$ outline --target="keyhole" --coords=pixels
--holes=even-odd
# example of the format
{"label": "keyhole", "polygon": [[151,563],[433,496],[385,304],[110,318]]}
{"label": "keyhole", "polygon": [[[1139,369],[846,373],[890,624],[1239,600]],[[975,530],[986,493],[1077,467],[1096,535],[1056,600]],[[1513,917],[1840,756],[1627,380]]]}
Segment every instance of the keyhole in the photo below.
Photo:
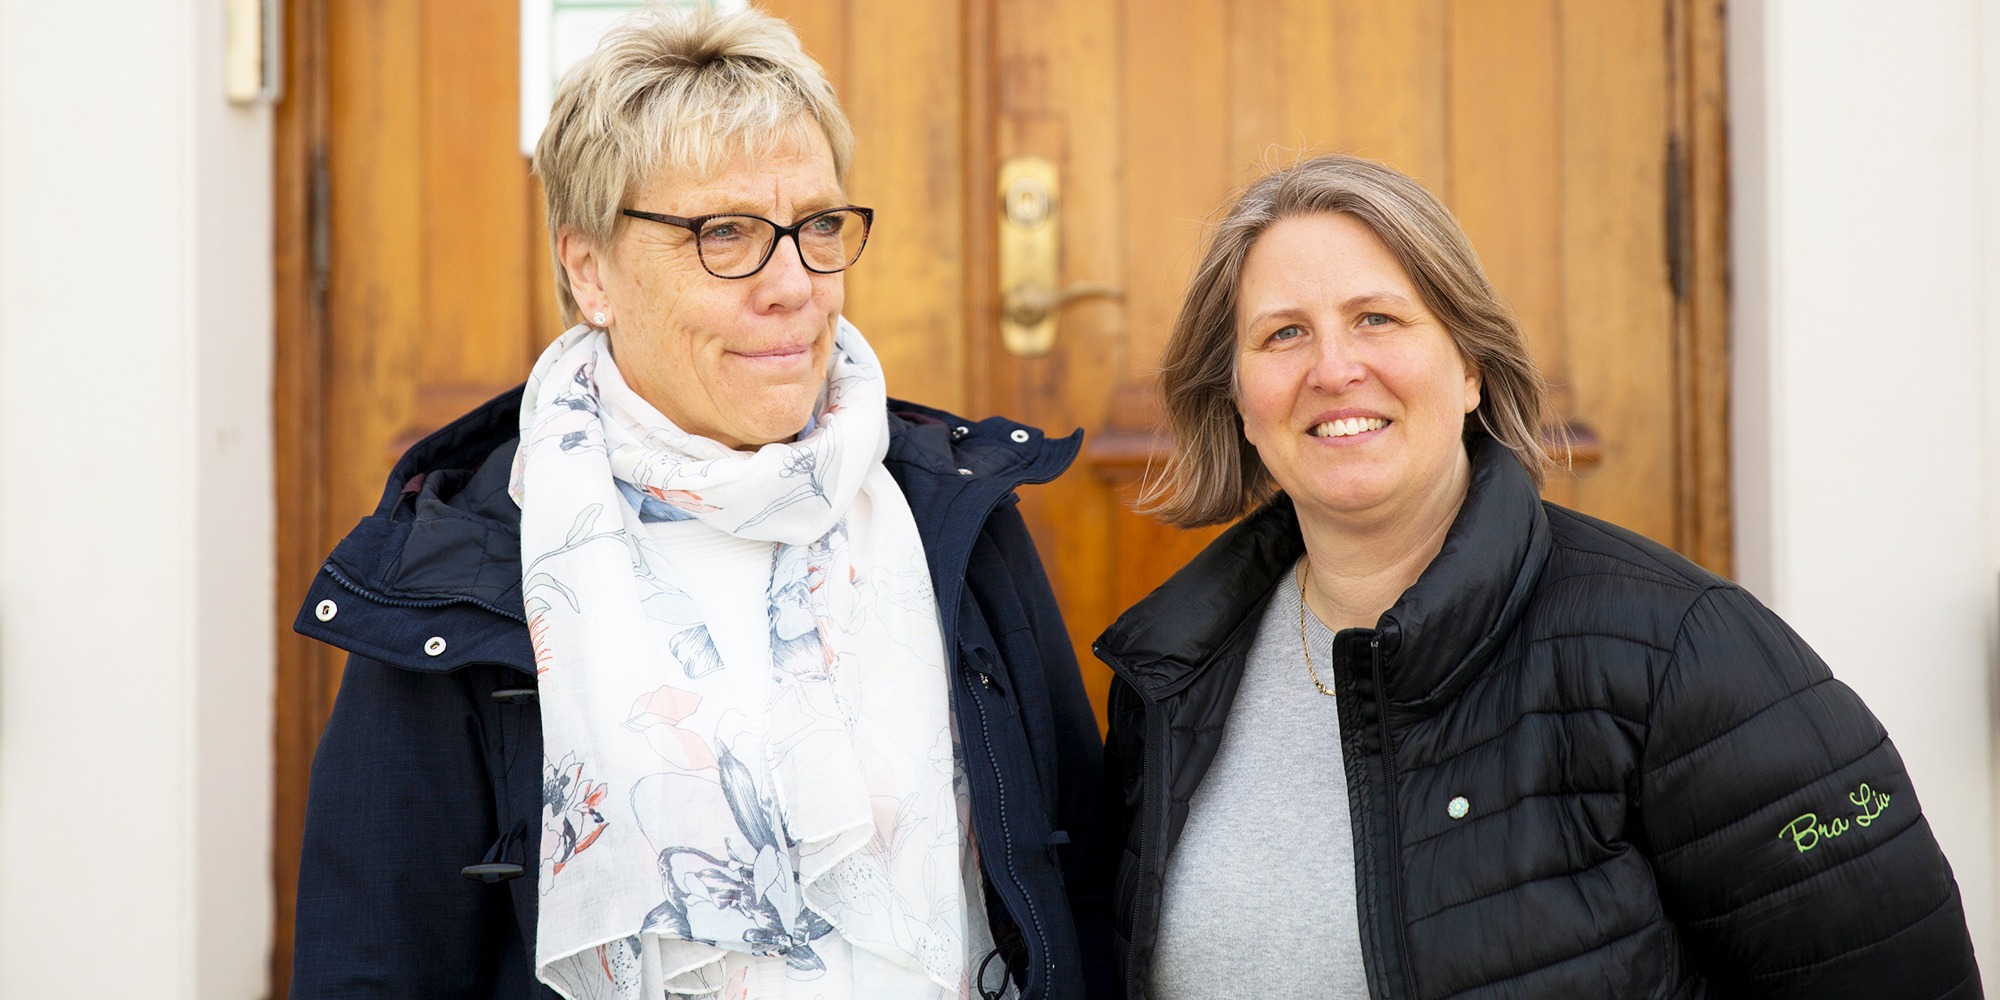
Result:
{"label": "keyhole", "polygon": [[1010,185],[1005,197],[1005,208],[1009,221],[1021,227],[1033,227],[1046,220],[1049,214],[1049,195],[1045,185],[1030,176],[1017,179]]}

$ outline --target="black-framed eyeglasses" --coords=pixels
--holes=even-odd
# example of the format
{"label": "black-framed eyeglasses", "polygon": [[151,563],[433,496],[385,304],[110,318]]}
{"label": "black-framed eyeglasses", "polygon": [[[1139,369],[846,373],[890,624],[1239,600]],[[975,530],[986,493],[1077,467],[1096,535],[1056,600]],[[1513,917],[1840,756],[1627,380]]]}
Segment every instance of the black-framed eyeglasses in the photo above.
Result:
{"label": "black-framed eyeglasses", "polygon": [[812,272],[827,274],[839,272],[853,265],[865,247],[874,212],[868,207],[846,206],[813,213],[786,227],[759,216],[736,213],[709,214],[689,218],[627,209],[620,210],[622,215],[690,230],[694,235],[698,256],[704,268],[717,278],[734,279],[752,276],[767,264],[779,239],[791,235],[803,265]]}

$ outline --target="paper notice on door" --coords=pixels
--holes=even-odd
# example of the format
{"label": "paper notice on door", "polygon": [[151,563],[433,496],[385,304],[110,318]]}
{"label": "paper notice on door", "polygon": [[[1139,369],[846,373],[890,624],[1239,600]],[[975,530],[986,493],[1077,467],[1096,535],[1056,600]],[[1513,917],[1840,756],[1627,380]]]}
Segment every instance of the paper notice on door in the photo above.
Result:
{"label": "paper notice on door", "polygon": [[[520,65],[520,138],[523,155],[531,156],[546,124],[558,80],[573,64],[593,50],[609,28],[629,12],[646,4],[638,0],[521,0]],[[692,7],[703,6],[727,12],[746,10],[749,0],[654,0],[666,6]]]}

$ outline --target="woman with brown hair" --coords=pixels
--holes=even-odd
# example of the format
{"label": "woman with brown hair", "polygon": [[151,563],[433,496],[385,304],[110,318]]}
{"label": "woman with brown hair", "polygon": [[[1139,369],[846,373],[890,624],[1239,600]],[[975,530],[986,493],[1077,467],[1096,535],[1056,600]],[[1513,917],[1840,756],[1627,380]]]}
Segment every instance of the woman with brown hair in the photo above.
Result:
{"label": "woman with brown hair", "polygon": [[1166,350],[1163,388],[1176,451],[1148,498],[1152,512],[1178,526],[1239,522],[1101,636],[1096,650],[1116,671],[1110,702],[1109,779],[1122,787],[1127,838],[1113,893],[1128,997],[1647,998],[1819,996],[1933,998],[1981,995],[1960,898],[1893,745],[1865,706],[1784,623],[1743,590],[1637,534],[1542,501],[1544,383],[1455,219],[1416,182],[1376,162],[1326,155],[1259,179],[1228,210],[1205,251]]}

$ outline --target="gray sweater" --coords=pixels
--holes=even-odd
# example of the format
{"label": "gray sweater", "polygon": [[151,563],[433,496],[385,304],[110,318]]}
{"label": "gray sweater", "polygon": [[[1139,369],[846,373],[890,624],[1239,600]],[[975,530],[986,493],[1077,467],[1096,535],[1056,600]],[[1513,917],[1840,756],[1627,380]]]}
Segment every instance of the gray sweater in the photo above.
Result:
{"label": "gray sweater", "polygon": [[[1318,692],[1309,676],[1300,638],[1301,603],[1295,574],[1279,585],[1260,623],[1214,764],[1191,800],[1187,825],[1167,864],[1159,941],[1152,973],[1153,994],[1163,1000],[1220,1000],[1224,998],[1367,1000],[1355,896],[1354,851],[1335,700]],[[1332,632],[1308,613],[1304,628],[1323,682],[1331,682]]]}

